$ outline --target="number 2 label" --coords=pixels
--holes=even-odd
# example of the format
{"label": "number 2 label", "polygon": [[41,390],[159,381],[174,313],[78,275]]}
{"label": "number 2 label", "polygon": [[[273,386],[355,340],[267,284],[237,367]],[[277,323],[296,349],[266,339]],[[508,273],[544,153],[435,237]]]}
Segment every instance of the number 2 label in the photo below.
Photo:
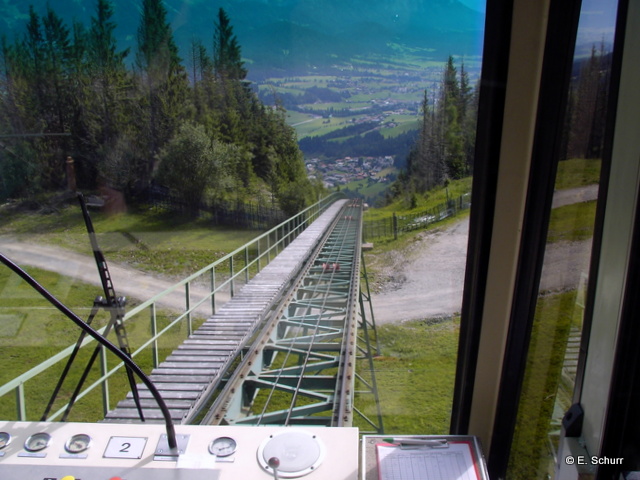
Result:
{"label": "number 2 label", "polygon": [[104,453],[104,458],[123,458],[138,459],[142,458],[147,441],[147,437],[111,437]]}

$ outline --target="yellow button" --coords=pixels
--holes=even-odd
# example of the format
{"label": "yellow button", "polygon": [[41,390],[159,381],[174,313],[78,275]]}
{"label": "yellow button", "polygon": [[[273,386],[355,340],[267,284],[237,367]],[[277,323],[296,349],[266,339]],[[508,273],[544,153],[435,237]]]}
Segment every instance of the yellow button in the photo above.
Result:
{"label": "yellow button", "polygon": [[75,477],[70,475],[66,476],[65,476],[60,480],[75,480]]}

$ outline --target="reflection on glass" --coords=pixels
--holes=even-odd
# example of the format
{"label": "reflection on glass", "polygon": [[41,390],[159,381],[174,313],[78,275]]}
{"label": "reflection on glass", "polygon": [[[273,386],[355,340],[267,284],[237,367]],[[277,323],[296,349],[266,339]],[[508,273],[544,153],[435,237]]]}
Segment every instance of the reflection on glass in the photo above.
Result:
{"label": "reflection on glass", "polygon": [[563,159],[559,162],[541,280],[514,438],[511,451],[508,478],[514,479],[551,478],[553,474],[562,418],[571,405],[576,375],[594,222],[602,151],[613,33],[617,1],[583,1],[574,61],[574,72],[566,118]]}
{"label": "reflection on glass", "polygon": [[[84,281],[99,280],[92,259],[87,266],[71,260],[93,254],[73,193],[82,190],[89,202],[99,244],[110,265],[124,264],[131,269],[111,272],[115,291],[128,297],[127,311],[229,253],[330,191],[340,190],[378,207],[389,197],[392,183],[406,171],[405,182],[394,186],[406,217],[383,211],[391,230],[366,230],[372,241],[399,235],[430,257],[421,263],[410,256],[393,274],[403,270],[405,291],[372,300],[381,321],[385,307],[390,323],[380,328],[386,351],[377,361],[389,428],[400,433],[446,433],[449,424],[464,270],[476,116],[485,8],[483,0],[439,1],[437,10],[428,2],[381,2],[336,0],[271,2],[247,0],[226,3],[226,13],[206,0],[174,1],[140,0],[135,10],[127,0],[55,1],[33,0],[33,8],[16,0],[0,2],[0,189],[0,250],[15,258],[34,258],[29,249],[38,243],[57,248],[56,271],[30,270],[61,301],[86,319],[100,288]],[[9,362],[0,374],[0,387],[74,343],[80,333],[19,279],[0,266],[0,346]],[[26,381],[24,399],[4,392],[0,406],[0,419],[11,419],[24,408],[28,420],[38,419],[60,376],[61,364]],[[126,322],[133,347],[148,341],[150,330],[162,331],[176,319],[175,312],[153,307]],[[96,388],[74,407],[73,421],[98,421],[103,417],[102,397]],[[180,322],[159,341],[159,361],[181,341],[187,330]],[[123,376],[112,375],[108,389],[112,405],[124,397],[129,388]],[[154,279],[145,294],[128,291],[140,270]],[[454,216],[459,220],[447,237],[425,230]],[[148,371],[156,360],[148,350],[135,359]],[[92,323],[97,329],[110,321],[106,311],[100,311]],[[70,395],[78,374],[73,370],[61,392]],[[225,269],[214,282],[204,278],[194,282],[219,285],[230,276]],[[431,239],[443,237],[437,252]],[[242,254],[234,268],[249,260]],[[53,411],[64,403],[60,394]],[[88,361],[82,351],[77,364]],[[407,262],[418,268],[408,274]],[[189,294],[200,296],[195,284]]]}

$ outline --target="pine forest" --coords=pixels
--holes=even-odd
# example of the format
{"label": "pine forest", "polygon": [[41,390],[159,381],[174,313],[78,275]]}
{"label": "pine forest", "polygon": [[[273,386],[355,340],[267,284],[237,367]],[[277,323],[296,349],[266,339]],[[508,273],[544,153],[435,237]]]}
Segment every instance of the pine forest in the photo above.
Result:
{"label": "pine forest", "polygon": [[43,13],[30,6],[29,17],[22,35],[2,39],[0,118],[0,200],[30,197],[64,188],[67,181],[65,163],[72,160],[78,189],[93,190],[107,188],[119,191],[130,203],[144,197],[150,188],[162,185],[195,209],[200,201],[270,202],[289,214],[298,211],[316,197],[319,184],[312,184],[307,178],[294,130],[285,123],[283,109],[264,106],[249,87],[239,45],[229,17],[222,8],[211,22],[211,41],[192,40],[190,59],[180,59],[162,0],[143,0],[135,51],[118,49],[114,33],[113,6],[110,0],[96,0],[95,12],[89,25],[76,22],[67,26],[49,5]]}

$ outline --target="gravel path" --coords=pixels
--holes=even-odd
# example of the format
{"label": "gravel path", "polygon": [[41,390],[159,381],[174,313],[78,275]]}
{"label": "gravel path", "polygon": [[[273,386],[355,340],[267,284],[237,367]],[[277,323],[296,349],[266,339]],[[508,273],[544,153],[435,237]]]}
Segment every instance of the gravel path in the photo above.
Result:
{"label": "gravel path", "polygon": [[[468,218],[447,227],[417,234],[414,242],[404,249],[386,254],[376,254],[375,249],[369,254],[368,269],[376,271],[375,281],[372,285],[372,303],[376,322],[380,324],[403,322],[409,320],[449,316],[459,313],[461,308],[468,235]],[[550,245],[547,249],[541,282],[541,291],[560,291],[578,286],[582,275],[587,274],[592,241],[560,242]],[[597,197],[597,185],[555,192],[553,208],[593,200]]]}
{"label": "gravel path", "polygon": [[[0,236],[0,251],[13,262],[21,266],[30,266],[61,273],[66,276],[101,287],[100,280],[94,257],[80,254],[59,247],[28,242],[20,241],[12,237]],[[138,270],[111,262],[107,258],[110,276],[117,294],[145,301],[173,286],[177,281],[166,280]],[[163,307],[172,309],[176,311],[184,311],[185,299],[184,288],[180,288],[163,298],[159,303]],[[194,284],[191,288],[192,303],[206,295],[207,291]],[[217,300],[221,304],[228,299],[228,294],[221,293],[217,295]],[[0,264],[0,269],[5,266]]]}
{"label": "gravel path", "polygon": [[[373,285],[372,301],[376,323],[400,322],[413,319],[448,316],[460,311],[463,285],[468,232],[468,220],[463,220],[445,229],[438,229],[418,234],[412,244],[402,251],[394,251],[391,258],[375,259],[375,252],[371,253],[374,258],[371,267],[376,269],[378,282]],[[385,264],[380,272],[379,262]]]}

